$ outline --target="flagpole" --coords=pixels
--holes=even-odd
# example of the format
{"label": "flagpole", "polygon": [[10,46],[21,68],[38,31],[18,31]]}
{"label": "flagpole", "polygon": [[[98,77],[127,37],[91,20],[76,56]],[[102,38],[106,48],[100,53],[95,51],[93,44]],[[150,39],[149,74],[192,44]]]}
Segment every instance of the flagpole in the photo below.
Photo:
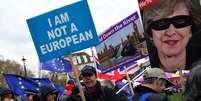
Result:
{"label": "flagpole", "polygon": [[128,74],[128,72],[126,66],[124,66],[125,71],[126,73],[126,77],[128,81],[129,87],[130,85],[131,93],[133,96],[134,94],[133,87],[132,86],[130,78]]}
{"label": "flagpole", "polygon": [[79,88],[80,95],[82,99],[82,101],[86,101],[82,87],[80,82],[79,77],[78,70],[79,72],[77,65],[74,65],[72,59],[72,54],[70,54],[69,57],[70,62],[74,73],[76,78],[76,81],[78,85],[78,90]]}

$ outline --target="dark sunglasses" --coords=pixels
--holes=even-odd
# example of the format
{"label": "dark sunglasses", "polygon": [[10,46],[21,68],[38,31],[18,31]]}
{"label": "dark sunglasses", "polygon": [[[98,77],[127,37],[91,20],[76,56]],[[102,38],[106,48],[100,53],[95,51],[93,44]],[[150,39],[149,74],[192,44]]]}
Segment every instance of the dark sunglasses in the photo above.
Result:
{"label": "dark sunglasses", "polygon": [[171,18],[167,18],[161,19],[154,21],[152,21],[150,26],[152,29],[160,31],[160,30],[164,30],[168,28],[169,28],[170,25],[173,24],[175,28],[181,28],[192,25],[192,20],[190,16],[188,15],[182,15],[178,16],[175,16]]}

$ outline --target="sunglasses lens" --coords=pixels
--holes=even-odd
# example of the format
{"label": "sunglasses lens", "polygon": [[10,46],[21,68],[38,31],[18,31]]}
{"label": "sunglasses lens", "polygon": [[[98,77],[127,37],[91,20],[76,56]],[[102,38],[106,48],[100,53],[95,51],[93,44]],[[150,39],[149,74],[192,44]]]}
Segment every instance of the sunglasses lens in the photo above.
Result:
{"label": "sunglasses lens", "polygon": [[154,21],[151,23],[151,27],[152,29],[160,31],[160,30],[164,30],[168,28],[169,28],[170,24],[173,24],[175,28],[182,28],[187,26],[192,25],[192,20],[190,16],[186,15],[182,15],[180,16],[176,16],[172,18],[167,18]]}
{"label": "sunglasses lens", "polygon": [[179,28],[181,28],[192,25],[192,20],[190,16],[184,15],[182,16],[177,16],[172,19],[173,21],[172,20],[174,27]]}
{"label": "sunglasses lens", "polygon": [[155,30],[163,30],[168,28],[170,24],[168,20],[169,19],[159,19],[161,20],[153,21],[151,24],[151,28]]}

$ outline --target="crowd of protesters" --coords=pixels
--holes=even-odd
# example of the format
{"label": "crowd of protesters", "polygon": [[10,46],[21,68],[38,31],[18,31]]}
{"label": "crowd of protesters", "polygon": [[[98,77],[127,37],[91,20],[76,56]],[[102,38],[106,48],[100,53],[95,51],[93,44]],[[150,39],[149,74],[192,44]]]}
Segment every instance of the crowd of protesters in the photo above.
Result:
{"label": "crowd of protesters", "polygon": [[[172,87],[175,86],[172,82],[167,79],[165,73],[162,69],[158,68],[147,68],[143,74],[143,79],[144,79],[143,83],[134,87],[133,86],[134,94],[132,97],[128,96],[123,90],[122,93],[115,94],[121,88],[117,88],[113,82],[108,80],[101,82],[97,79],[96,70],[94,67],[86,65],[81,71],[81,75],[80,75],[83,81],[82,87],[86,101],[171,101],[168,97],[164,92],[168,87]],[[57,89],[52,86],[48,85],[42,86],[38,92],[32,90],[26,89],[26,96],[27,98],[21,101],[82,101],[79,90],[75,83],[68,83],[72,85],[68,87],[67,87],[70,92],[68,93],[64,93],[59,99]],[[187,80],[185,84],[185,89],[183,93],[183,100],[181,101],[200,101],[200,96],[201,86],[200,88],[201,80],[201,61],[195,62],[187,78]],[[18,97],[10,90],[6,88],[1,87],[0,90],[0,101],[19,101],[15,98]]]}
{"label": "crowd of protesters", "polygon": [[[171,101],[168,97],[164,92],[168,87],[172,87],[175,86],[172,82],[167,79],[165,73],[162,69],[158,68],[150,68],[146,69],[143,75],[144,82],[141,84],[134,87],[133,86],[134,94],[131,98],[123,91],[120,93],[116,94],[116,92],[121,88],[116,88],[114,83],[110,81],[101,82],[97,79],[96,70],[94,67],[86,65],[81,71],[81,77],[83,81],[82,87],[86,101]],[[48,85],[42,86],[38,92],[26,89],[26,96],[27,98],[21,101],[82,101],[79,90],[75,83],[68,83],[72,86],[67,87],[70,92],[68,93],[64,93],[59,99],[57,89],[52,86]],[[184,99],[180,101],[200,101],[200,95],[201,87],[200,89],[201,79],[201,61],[197,61],[199,62],[194,63],[193,68],[190,72],[187,78],[187,80],[185,84],[185,89],[182,96],[183,98]],[[10,90],[6,88],[1,87],[0,90],[0,101],[20,101],[16,99],[17,95],[16,95]]]}
{"label": "crowd of protesters", "polygon": [[[83,90],[86,101],[129,101],[129,96],[123,91],[117,94],[116,93],[119,89],[113,82],[108,80],[100,83],[101,82],[97,80],[96,70],[94,67],[86,65],[81,71],[81,77],[83,80]],[[23,100],[28,101],[82,101],[78,88],[75,83],[71,83],[71,81],[67,87],[66,87],[69,92],[68,92],[64,94],[59,98],[58,97],[58,91],[52,86],[48,85],[40,87],[40,90],[37,92],[32,90],[26,89],[26,99]],[[0,95],[1,101],[15,101],[16,99],[16,95],[10,90],[5,88],[1,88],[0,91]],[[166,80],[165,77],[162,73],[161,76],[162,75],[161,80],[162,78],[163,77],[165,81]],[[163,73],[162,70],[160,71]]]}

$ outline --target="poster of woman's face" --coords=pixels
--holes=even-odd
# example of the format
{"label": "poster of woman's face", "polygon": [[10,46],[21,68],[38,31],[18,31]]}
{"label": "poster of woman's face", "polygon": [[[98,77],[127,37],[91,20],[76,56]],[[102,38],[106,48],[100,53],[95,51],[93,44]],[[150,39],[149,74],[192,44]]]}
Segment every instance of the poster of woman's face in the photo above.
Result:
{"label": "poster of woman's face", "polygon": [[178,70],[179,69],[190,69],[193,62],[197,61],[201,56],[201,42],[199,42],[199,39],[201,39],[201,16],[200,11],[201,13],[200,1],[198,0],[159,0],[159,1],[153,4],[149,7],[143,10],[142,12],[143,20],[145,31],[145,36],[147,36],[147,40],[150,59],[150,60],[152,67],[162,68],[167,72],[174,72]]}

